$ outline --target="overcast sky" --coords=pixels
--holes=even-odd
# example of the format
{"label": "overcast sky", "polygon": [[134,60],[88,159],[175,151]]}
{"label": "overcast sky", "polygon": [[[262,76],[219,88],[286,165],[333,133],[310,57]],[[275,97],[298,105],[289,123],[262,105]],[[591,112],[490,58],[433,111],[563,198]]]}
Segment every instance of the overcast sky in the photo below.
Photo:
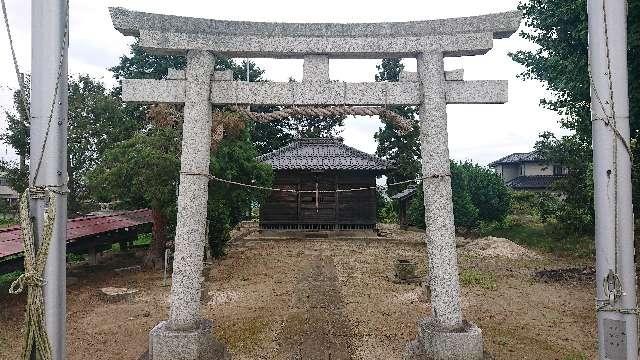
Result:
{"label": "overcast sky", "polygon": [[[134,10],[167,14],[233,20],[293,22],[355,22],[406,21],[477,15],[516,9],[518,1],[512,0],[384,1],[373,0],[359,1],[332,0],[314,1],[288,0],[284,1],[264,0],[228,1],[176,0],[70,0],[70,23],[69,74],[87,73],[102,79],[110,86],[115,82],[106,69],[116,64],[121,55],[127,53],[133,38],[123,36],[112,27],[108,12],[108,6],[119,6]],[[445,59],[445,69],[464,68],[466,80],[497,79],[509,79],[509,103],[501,105],[448,105],[449,143],[451,158],[459,160],[469,159],[484,165],[509,153],[530,151],[540,132],[548,130],[562,134],[557,123],[558,115],[539,107],[539,99],[549,95],[540,82],[519,80],[516,76],[523,68],[509,59],[506,53],[520,49],[529,49],[533,46],[516,34],[508,39],[494,40],[494,49],[482,56]],[[6,0],[18,59],[23,72],[30,72],[30,0]],[[345,143],[372,154],[376,147],[373,135],[382,124],[377,118],[348,118],[342,133]],[[378,60],[331,60],[331,80],[358,81],[373,81]],[[3,26],[0,42],[0,107],[11,108],[10,93],[17,85],[12,66],[6,33]],[[266,70],[265,78],[276,81],[286,81],[291,77],[300,80],[302,76],[302,60],[286,60],[256,59],[257,64]],[[12,157],[12,151],[2,144],[0,148],[0,157]],[[415,59],[405,59],[406,70],[416,71]],[[2,111],[0,125],[4,131],[6,121]]]}

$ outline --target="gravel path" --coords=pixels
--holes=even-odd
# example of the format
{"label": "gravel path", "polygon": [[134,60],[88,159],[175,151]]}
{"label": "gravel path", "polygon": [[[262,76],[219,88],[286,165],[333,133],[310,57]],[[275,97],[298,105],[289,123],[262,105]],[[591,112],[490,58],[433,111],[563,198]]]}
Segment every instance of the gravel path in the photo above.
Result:
{"label": "gravel path", "polygon": [[280,335],[279,342],[280,356],[288,356],[292,359],[326,360],[331,359],[353,359],[350,341],[353,335],[345,312],[342,298],[339,288],[335,265],[332,258],[321,254],[316,254],[306,258],[304,268],[297,281],[292,309],[284,322],[283,331]]}

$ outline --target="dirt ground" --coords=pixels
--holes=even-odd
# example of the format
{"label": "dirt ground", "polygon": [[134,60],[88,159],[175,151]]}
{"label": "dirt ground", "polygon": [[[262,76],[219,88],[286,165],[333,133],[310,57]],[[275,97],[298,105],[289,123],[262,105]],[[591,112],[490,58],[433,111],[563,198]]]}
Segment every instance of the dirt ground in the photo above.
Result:
{"label": "dirt ground", "polygon": [[[215,321],[215,336],[227,345],[234,359],[401,359],[406,344],[416,336],[418,319],[432,312],[420,285],[402,285],[390,281],[394,260],[401,258],[418,261],[418,274],[426,274],[426,250],[420,236],[414,233],[395,231],[393,235],[399,239],[353,240],[332,239],[310,240],[264,240],[247,239],[233,242],[225,258],[208,266],[203,309],[204,316]],[[595,314],[593,310],[594,284],[583,277],[536,277],[536,271],[586,267],[588,260],[558,258],[550,255],[510,258],[494,256],[483,256],[471,246],[464,246],[459,251],[465,318],[482,328],[487,351],[496,359],[595,359]],[[162,273],[149,271],[117,273],[112,270],[140,261],[131,255],[105,256],[104,265],[93,268],[79,267],[71,272],[78,281],[68,287],[67,344],[69,359],[136,359],[147,349],[149,329],[167,317],[169,287],[162,287]],[[20,351],[24,296],[9,296],[3,288],[0,294],[0,359],[17,359]],[[98,289],[106,286],[127,287],[140,290],[133,300],[121,302],[106,302],[99,296]]]}

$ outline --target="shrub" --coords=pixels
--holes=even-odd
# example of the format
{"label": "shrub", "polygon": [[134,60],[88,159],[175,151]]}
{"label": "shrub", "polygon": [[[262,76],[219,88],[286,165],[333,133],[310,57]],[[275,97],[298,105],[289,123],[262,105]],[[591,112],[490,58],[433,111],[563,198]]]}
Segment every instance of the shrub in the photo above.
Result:
{"label": "shrub", "polygon": [[[566,206],[561,200],[560,196],[552,193],[542,192],[540,193],[524,191],[518,191],[511,194],[512,204],[510,213],[521,223],[548,223],[558,219],[558,217]],[[569,218],[575,217],[573,215]]]}
{"label": "shrub", "polygon": [[[511,200],[509,191],[500,178],[491,170],[469,162],[451,162],[451,179],[454,220],[457,230],[475,230],[479,228],[481,222],[496,221],[502,221],[509,212]],[[421,186],[411,202],[407,215],[409,222],[418,227],[425,228],[424,215],[424,197]]]}
{"label": "shrub", "polygon": [[398,216],[396,210],[394,206],[394,201],[383,195],[382,191],[378,190],[376,196],[377,194],[377,199],[376,216],[377,222],[390,224],[391,223],[398,223]]}

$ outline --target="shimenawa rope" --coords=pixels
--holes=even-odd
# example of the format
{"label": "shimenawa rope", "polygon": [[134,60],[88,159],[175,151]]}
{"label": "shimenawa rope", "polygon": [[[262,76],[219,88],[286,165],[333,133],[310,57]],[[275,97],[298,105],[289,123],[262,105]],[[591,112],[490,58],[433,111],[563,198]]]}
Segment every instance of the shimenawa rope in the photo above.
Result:
{"label": "shimenawa rope", "polygon": [[[24,273],[13,282],[9,290],[10,294],[17,294],[27,290],[27,301],[25,315],[25,325],[23,331],[24,339],[22,355],[22,359],[29,360],[34,347],[39,359],[46,360],[51,360],[51,349],[44,323],[43,290],[44,281],[43,277],[56,216],[56,202],[57,196],[56,192],[41,187],[26,190],[22,195],[20,203],[20,217],[24,247]],[[32,195],[43,196],[48,195],[49,199],[43,230],[42,240],[36,254],[34,243],[33,222],[30,212],[29,201]]]}
{"label": "shimenawa rope", "polygon": [[232,106],[231,109],[254,121],[263,123],[291,118],[296,118],[308,116],[326,117],[350,115],[369,116],[379,116],[384,120],[388,121],[396,126],[400,134],[407,134],[412,128],[410,121],[395,112],[384,107],[358,106],[329,106],[323,107],[301,106],[295,106],[284,108],[284,109],[268,113],[253,112],[245,108],[238,106]]}

